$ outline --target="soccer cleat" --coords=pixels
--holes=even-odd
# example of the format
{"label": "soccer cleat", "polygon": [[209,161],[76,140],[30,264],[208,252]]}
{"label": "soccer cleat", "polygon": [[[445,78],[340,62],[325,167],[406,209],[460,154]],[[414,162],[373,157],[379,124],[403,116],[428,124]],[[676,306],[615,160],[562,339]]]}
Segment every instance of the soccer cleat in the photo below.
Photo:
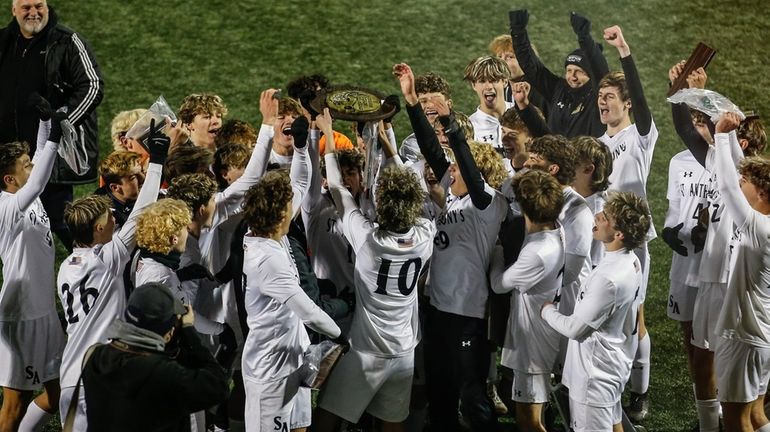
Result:
{"label": "soccer cleat", "polygon": [[636,423],[642,422],[648,415],[649,411],[649,406],[648,393],[640,394],[632,392],[631,391],[629,403],[624,409],[630,420]]}
{"label": "soccer cleat", "polygon": [[492,400],[496,414],[501,416],[508,413],[508,409],[507,407],[498,395],[496,387],[494,383],[490,382],[491,383],[487,383],[487,393],[488,397]]}

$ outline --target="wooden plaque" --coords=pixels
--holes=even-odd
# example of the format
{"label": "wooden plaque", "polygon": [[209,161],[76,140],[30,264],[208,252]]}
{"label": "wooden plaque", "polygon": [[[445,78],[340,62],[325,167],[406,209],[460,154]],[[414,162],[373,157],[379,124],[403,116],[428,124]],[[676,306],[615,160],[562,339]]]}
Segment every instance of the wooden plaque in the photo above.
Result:
{"label": "wooden plaque", "polygon": [[667,97],[671,96],[681,89],[688,88],[688,85],[686,79],[693,71],[701,67],[706,68],[716,53],[714,49],[701,42],[699,42],[695,49],[686,62],[682,72],[668,90]]}

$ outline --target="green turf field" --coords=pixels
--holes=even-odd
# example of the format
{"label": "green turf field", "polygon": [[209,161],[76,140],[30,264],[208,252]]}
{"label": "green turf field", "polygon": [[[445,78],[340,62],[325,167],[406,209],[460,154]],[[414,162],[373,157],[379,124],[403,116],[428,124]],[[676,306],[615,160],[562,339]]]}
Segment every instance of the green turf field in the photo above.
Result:
{"label": "green turf field", "polygon": [[[577,46],[567,14],[572,8],[593,19],[593,36],[598,39],[604,27],[620,24],[635,58],[660,135],[648,184],[648,192],[658,228],[662,229],[668,159],[683,148],[673,131],[665,97],[668,69],[674,62],[687,57],[698,41],[704,41],[719,51],[709,70],[709,87],[728,96],[742,108],[758,110],[763,116],[770,113],[768,62],[770,58],[769,30],[770,9],[762,0],[716,1],[636,1],[524,2],[439,0],[381,2],[359,0],[283,1],[170,0],[163,2],[131,0],[51,0],[63,23],[77,30],[93,47],[105,78],[105,96],[99,111],[103,151],[109,152],[109,121],[120,110],[149,106],[160,93],[176,108],[187,93],[211,91],[222,96],[230,109],[229,118],[240,118],[259,125],[258,94],[267,87],[281,87],[298,74],[322,72],[334,82],[365,85],[392,94],[399,90],[389,71],[394,63],[407,61],[417,74],[435,70],[447,78],[452,86],[455,108],[470,115],[476,108],[475,93],[461,80],[463,67],[472,59],[485,53],[491,37],[508,31],[508,9],[526,6],[530,9],[530,39],[536,44],[545,63],[557,72],[562,70],[564,56]],[[647,323],[652,339],[651,415],[645,426],[651,431],[684,431],[693,427],[696,417],[677,325],[665,317],[670,251],[660,239],[651,243],[652,269],[646,309]],[[401,113],[394,124],[401,139],[410,131],[407,117]],[[612,69],[620,69],[615,48],[604,46]],[[10,6],[0,16],[0,20],[10,20]],[[79,195],[93,190],[92,186],[78,188]]]}

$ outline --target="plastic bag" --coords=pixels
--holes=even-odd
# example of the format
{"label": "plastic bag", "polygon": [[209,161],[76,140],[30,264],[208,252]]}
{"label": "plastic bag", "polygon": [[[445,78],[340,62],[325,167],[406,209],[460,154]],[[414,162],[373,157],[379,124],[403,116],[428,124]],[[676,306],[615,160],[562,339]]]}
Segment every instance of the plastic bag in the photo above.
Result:
{"label": "plastic bag", "polygon": [[[79,136],[75,128],[67,118],[61,122],[62,135],[61,144],[58,148],[57,153],[65,162],[76,175],[80,176],[85,174],[89,171],[90,167],[84,141]],[[66,106],[58,110],[67,113]]]}
{"label": "plastic bag", "polygon": [[147,149],[147,145],[145,141],[150,132],[150,128],[151,120],[155,120],[155,126],[162,125],[164,133],[168,134],[168,126],[165,125],[165,118],[168,117],[174,125],[177,121],[177,117],[161,94],[152,105],[131,127],[126,133],[126,137],[137,140]]}
{"label": "plastic bag", "polygon": [[300,367],[297,372],[299,374],[301,385],[315,389],[319,389],[325,381],[338,361],[346,351],[347,347],[328,340],[325,340],[318,344],[311,345],[305,352],[303,358],[303,363]]}
{"label": "plastic bag", "polygon": [[688,89],[682,89],[667,99],[668,103],[685,103],[691,108],[702,112],[708,115],[712,122],[716,123],[722,114],[730,112],[738,114],[741,120],[745,120],[745,115],[737,106],[724,96],[712,90],[687,88]]}

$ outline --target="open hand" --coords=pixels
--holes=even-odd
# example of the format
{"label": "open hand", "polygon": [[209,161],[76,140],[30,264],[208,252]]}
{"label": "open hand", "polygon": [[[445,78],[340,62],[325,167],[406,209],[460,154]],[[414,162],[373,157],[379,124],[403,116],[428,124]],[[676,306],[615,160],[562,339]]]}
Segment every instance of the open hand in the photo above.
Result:
{"label": "open hand", "polygon": [[260,96],[260,105],[259,109],[263,119],[262,123],[268,125],[273,125],[278,114],[279,104],[279,100],[274,97],[279,90],[277,89],[269,89],[262,92]]}
{"label": "open hand", "polygon": [[409,105],[414,105],[418,102],[414,84],[415,78],[410,66],[404,63],[400,63],[393,66],[393,75],[398,79],[402,93]]}

